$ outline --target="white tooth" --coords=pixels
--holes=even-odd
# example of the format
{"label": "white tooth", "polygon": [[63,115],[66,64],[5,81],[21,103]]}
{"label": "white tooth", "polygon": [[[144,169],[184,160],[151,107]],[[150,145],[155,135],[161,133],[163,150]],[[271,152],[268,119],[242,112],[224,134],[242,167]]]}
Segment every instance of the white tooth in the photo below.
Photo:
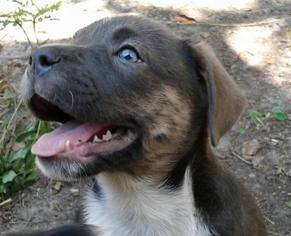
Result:
{"label": "white tooth", "polygon": [[97,142],[102,142],[102,140],[97,137],[99,136],[95,135],[93,142],[99,143]]}
{"label": "white tooth", "polygon": [[106,134],[102,136],[102,139],[106,141],[108,141],[112,138],[112,134],[110,130],[107,130]]}
{"label": "white tooth", "polygon": [[112,134],[110,130],[107,130],[106,134],[110,141],[111,138],[112,140]]}

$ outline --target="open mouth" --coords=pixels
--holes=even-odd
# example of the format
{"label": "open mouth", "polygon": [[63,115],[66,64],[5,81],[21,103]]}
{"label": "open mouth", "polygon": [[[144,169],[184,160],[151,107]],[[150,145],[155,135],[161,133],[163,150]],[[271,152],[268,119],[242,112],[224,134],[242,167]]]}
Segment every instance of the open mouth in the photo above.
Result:
{"label": "open mouth", "polygon": [[134,129],[122,126],[95,122],[91,123],[74,120],[74,118],[67,114],[57,107],[38,95],[34,95],[31,100],[29,105],[35,115],[44,120],[51,120],[61,122],[62,125],[51,132],[43,135],[39,139],[33,146],[31,152],[41,158],[53,158],[61,157],[79,161],[89,157],[100,155],[111,154],[123,150],[131,144],[137,139],[137,133]]}

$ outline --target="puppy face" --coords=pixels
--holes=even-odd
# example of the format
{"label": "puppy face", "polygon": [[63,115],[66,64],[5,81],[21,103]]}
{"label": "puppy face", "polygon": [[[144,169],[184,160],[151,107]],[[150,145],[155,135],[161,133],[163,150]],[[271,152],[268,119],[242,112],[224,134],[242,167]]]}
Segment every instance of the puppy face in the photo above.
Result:
{"label": "puppy face", "polygon": [[201,67],[195,60],[189,46],[166,29],[158,24],[144,18],[133,16],[122,16],[96,22],[77,32],[70,45],[50,45],[39,48],[32,55],[23,80],[24,96],[27,105],[36,116],[45,120],[59,121],[64,124],[54,131],[41,137],[33,147],[31,151],[37,155],[37,163],[40,169],[49,177],[61,179],[69,179],[95,175],[102,171],[125,171],[138,175],[169,170],[192,146],[204,127],[207,116],[207,84],[200,72]]}

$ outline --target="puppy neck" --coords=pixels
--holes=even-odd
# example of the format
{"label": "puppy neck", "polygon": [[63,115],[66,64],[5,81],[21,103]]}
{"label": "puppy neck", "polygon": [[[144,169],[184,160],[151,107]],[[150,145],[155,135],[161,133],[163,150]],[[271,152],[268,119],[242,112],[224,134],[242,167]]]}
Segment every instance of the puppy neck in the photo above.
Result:
{"label": "puppy neck", "polygon": [[210,231],[201,218],[198,211],[195,207],[194,203],[190,168],[187,168],[181,188],[172,190],[159,186],[150,178],[135,179],[127,174],[117,173],[101,173],[96,177],[100,192],[98,196],[92,191],[88,193],[85,210],[86,223],[98,226],[105,235],[119,235],[123,236],[128,235],[154,235],[159,236],[161,235],[182,236],[194,235],[199,236],[208,236]]}

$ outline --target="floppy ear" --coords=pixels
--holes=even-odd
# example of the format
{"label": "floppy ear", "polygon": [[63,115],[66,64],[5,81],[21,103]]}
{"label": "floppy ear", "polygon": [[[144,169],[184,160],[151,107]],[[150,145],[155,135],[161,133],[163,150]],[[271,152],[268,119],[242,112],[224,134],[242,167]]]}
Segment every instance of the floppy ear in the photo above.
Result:
{"label": "floppy ear", "polygon": [[186,41],[187,45],[191,48],[193,56],[197,63],[201,75],[205,80],[207,86],[208,100],[208,132],[213,146],[215,147],[219,140],[234,124],[239,117],[245,107],[246,101],[237,85],[227,72],[211,48],[206,44],[202,42],[197,43],[190,41]]}

